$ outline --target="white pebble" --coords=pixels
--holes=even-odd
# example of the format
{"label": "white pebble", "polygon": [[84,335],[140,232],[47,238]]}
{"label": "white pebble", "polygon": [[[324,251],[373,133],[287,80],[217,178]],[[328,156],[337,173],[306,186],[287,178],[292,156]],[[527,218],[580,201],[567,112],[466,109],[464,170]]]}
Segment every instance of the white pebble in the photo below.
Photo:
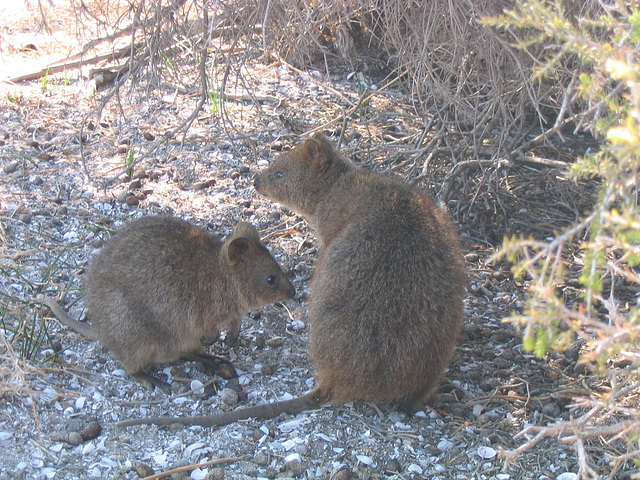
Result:
{"label": "white pebble", "polygon": [[477,451],[478,454],[481,458],[486,459],[491,459],[495,457],[497,453],[495,449],[491,447],[487,446],[480,446]]}
{"label": "white pebble", "polygon": [[74,241],[78,239],[78,234],[76,231],[72,230],[72,231],[67,232],[63,235],[63,239],[68,242]]}
{"label": "white pebble", "polygon": [[282,446],[284,449],[284,450],[288,451],[292,449],[296,446],[297,442],[295,440],[291,439],[290,439],[283,442],[282,441]]}
{"label": "white pebble", "polygon": [[[311,421],[306,417],[302,416],[302,417],[291,420],[278,425],[279,430],[284,433],[289,433],[303,425],[308,423]],[[268,430],[266,433],[268,434]]]}
{"label": "white pebble", "polygon": [[472,413],[475,417],[479,417],[485,409],[486,408],[482,405],[480,404],[476,404],[473,406]]}
{"label": "white pebble", "polygon": [[191,472],[190,477],[195,480],[202,480],[206,478],[208,474],[208,469],[203,469],[197,468]]}
{"label": "white pebble", "polygon": [[161,467],[165,467],[167,460],[167,454],[164,452],[160,452],[162,453],[154,454],[153,457],[152,457],[156,464],[157,464]]}
{"label": "white pebble", "polygon": [[50,402],[54,400],[57,397],[58,393],[54,388],[50,387],[47,387],[43,390],[44,394],[40,397],[42,401],[46,402]]}
{"label": "white pebble", "polygon": [[451,441],[446,439],[442,439],[437,445],[437,449],[441,451],[446,451],[451,449],[454,445]]}
{"label": "white pebble", "polygon": [[263,167],[267,167],[269,166],[269,162],[267,160],[263,159],[259,159],[257,162],[257,166]]}
{"label": "white pebble", "polygon": [[556,480],[574,480],[578,478],[577,474],[570,472],[566,472],[561,474],[556,477]]}
{"label": "white pebble", "polygon": [[409,472],[419,474],[417,475],[421,475],[423,472],[423,470],[419,465],[415,464],[411,464],[407,469]]}
{"label": "white pebble", "polygon": [[358,455],[357,453],[356,458],[363,464],[369,466],[374,466],[374,461],[371,457],[364,455]]}
{"label": "white pebble", "polygon": [[299,331],[305,328],[305,323],[301,320],[294,320],[292,323],[292,329],[295,331]]}
{"label": "white pebble", "polygon": [[193,452],[203,447],[205,443],[199,442],[195,442],[185,448],[184,455],[186,457],[191,457]]}
{"label": "white pebble", "polygon": [[76,399],[75,404],[76,409],[80,410],[84,408],[86,400],[86,397],[82,396]]}
{"label": "white pebble", "polygon": [[96,450],[96,447],[94,443],[92,442],[90,442],[83,445],[82,450],[82,455],[86,455],[90,454]]}
{"label": "white pebble", "polygon": [[297,453],[291,453],[284,458],[284,463],[286,464],[294,462],[300,462],[302,461],[301,456]]}
{"label": "white pebble", "polygon": [[40,470],[39,475],[41,477],[48,478],[46,479],[54,478],[56,474],[56,469],[55,469],[51,467],[47,467]]}
{"label": "white pebble", "polygon": [[204,384],[200,381],[196,379],[197,380],[192,380],[190,384],[190,388],[194,391],[194,393],[199,395],[204,394]]}

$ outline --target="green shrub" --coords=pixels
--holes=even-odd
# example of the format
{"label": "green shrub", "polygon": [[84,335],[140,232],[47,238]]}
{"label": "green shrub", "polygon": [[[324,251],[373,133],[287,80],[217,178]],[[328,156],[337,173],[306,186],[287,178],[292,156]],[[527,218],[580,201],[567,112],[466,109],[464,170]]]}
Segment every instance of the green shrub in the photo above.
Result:
{"label": "green shrub", "polygon": [[[506,239],[497,257],[511,260],[515,274],[527,280],[529,297],[524,313],[509,318],[523,328],[525,348],[542,357],[551,349],[565,349],[577,336],[586,342],[581,361],[589,363],[597,373],[609,379],[610,393],[582,400],[582,416],[575,421],[587,439],[600,436],[608,441],[626,439],[627,452],[611,456],[612,479],[616,471],[637,460],[639,452],[640,414],[637,398],[640,375],[640,208],[640,10],[627,2],[618,1],[597,17],[581,17],[571,21],[565,17],[562,2],[523,1],[517,9],[485,23],[511,32],[522,50],[543,44],[549,53],[537,66],[536,75],[540,81],[552,81],[554,71],[569,60],[580,67],[575,76],[575,88],[567,88],[565,103],[576,111],[576,128],[586,128],[603,141],[601,150],[579,159],[570,170],[575,177],[599,178],[601,189],[597,203],[590,214],[567,230],[546,241],[518,238]],[[549,425],[546,431],[538,429],[539,434],[564,437],[574,443],[579,454],[581,478],[600,478],[580,451],[583,440],[567,424]],[[577,278],[584,292],[580,298],[566,298],[562,287],[570,277]],[[569,259],[569,251],[580,261],[578,275]],[[628,401],[635,395],[635,404]]]}

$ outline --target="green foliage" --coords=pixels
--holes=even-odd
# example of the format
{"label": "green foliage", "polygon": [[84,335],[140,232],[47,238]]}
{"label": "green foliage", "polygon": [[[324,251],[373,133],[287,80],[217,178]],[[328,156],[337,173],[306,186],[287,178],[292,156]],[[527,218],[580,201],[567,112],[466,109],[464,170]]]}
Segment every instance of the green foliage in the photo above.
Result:
{"label": "green foliage", "polygon": [[[56,348],[52,339],[49,334],[47,323],[30,301],[15,295],[5,292],[0,292],[0,303],[2,307],[0,311],[0,325],[5,332],[10,332],[10,336],[18,354],[25,359],[34,361],[46,346],[56,352]],[[0,266],[0,274],[19,280],[20,284],[27,285],[37,295],[41,290],[41,286],[49,284],[54,276],[67,267],[70,259],[74,254],[74,249],[69,246],[58,253],[58,255],[39,272],[39,279],[31,280],[24,275],[19,265],[6,265]]]}
{"label": "green foliage", "polygon": [[48,68],[41,80],[41,88],[42,92],[45,92],[47,90],[49,81],[49,73]]}
{"label": "green foliage", "polygon": [[[583,300],[571,307],[561,306],[563,317],[548,321],[558,324],[565,318],[591,318],[594,314],[591,302],[602,302],[605,291],[604,278],[623,277],[640,288],[632,268],[640,264],[640,209],[638,205],[640,142],[640,57],[637,44],[640,40],[640,11],[619,2],[610,10],[594,18],[567,19],[561,2],[531,0],[522,3],[518,9],[484,22],[489,25],[524,32],[517,44],[520,48],[530,48],[542,43],[551,54],[536,67],[537,78],[551,76],[558,65],[569,57],[580,58],[583,70],[579,74],[579,86],[571,101],[586,100],[584,120],[594,133],[604,139],[602,151],[578,159],[570,172],[577,177],[601,178],[602,188],[594,213],[550,242],[537,242],[521,239],[508,239],[500,253],[513,263],[516,276],[528,275],[532,278],[530,303],[538,312],[545,311],[550,303],[562,302],[561,293],[552,287],[563,280],[563,254],[586,229],[589,235],[587,244],[583,246],[584,263],[578,279],[585,289]],[[525,347],[540,354],[553,346],[554,329],[529,327]],[[539,323],[546,315],[535,315],[528,319],[518,318],[517,324]],[[636,314],[638,304],[628,306],[628,315]],[[582,331],[581,327],[573,325],[573,330]],[[638,331],[631,336],[637,341]]]}
{"label": "green foliage", "polygon": [[125,174],[130,178],[132,177],[134,170],[135,154],[135,150],[133,146],[131,146],[124,160],[125,170]]}
{"label": "green foliage", "polygon": [[218,89],[213,89],[215,90],[210,91],[208,95],[209,95],[209,100],[211,105],[210,109],[210,113],[213,114],[219,114],[220,112],[220,93]]}
{"label": "green foliage", "polygon": [[[551,240],[537,241],[520,238],[506,239],[497,257],[511,261],[515,275],[527,279],[530,296],[523,314],[509,319],[523,328],[523,347],[542,357],[550,350],[566,348],[577,335],[585,340],[588,348],[582,359],[599,368],[599,373],[612,379],[612,392],[603,400],[607,409],[615,410],[615,396],[627,385],[635,389],[640,363],[640,253],[640,71],[640,10],[623,1],[614,2],[599,16],[567,19],[561,2],[530,0],[521,3],[517,9],[484,23],[512,32],[520,49],[543,48],[549,55],[536,67],[536,78],[552,82],[555,69],[571,59],[579,60],[578,84],[576,91],[566,90],[567,102],[582,110],[580,122],[602,140],[602,150],[577,160],[570,170],[574,177],[598,178],[601,182],[601,191],[592,213]],[[562,286],[566,280],[569,250],[581,260],[578,280],[584,291],[580,298],[565,299]],[[630,299],[620,297],[618,284],[637,294]],[[624,370],[616,369],[614,359],[622,359],[633,367]],[[628,427],[627,439],[637,438],[639,431]]]}
{"label": "green foliage", "polygon": [[9,93],[7,93],[7,100],[11,103],[17,106],[22,106],[24,102],[23,101],[23,96],[20,94],[16,95]]}

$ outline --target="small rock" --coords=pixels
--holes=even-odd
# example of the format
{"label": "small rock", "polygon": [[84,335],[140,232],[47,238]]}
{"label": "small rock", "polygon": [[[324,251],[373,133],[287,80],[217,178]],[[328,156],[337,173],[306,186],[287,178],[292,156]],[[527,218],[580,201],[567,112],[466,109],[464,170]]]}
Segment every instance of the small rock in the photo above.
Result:
{"label": "small rock", "polygon": [[262,365],[261,370],[261,374],[269,376],[269,375],[273,375],[275,371],[275,368],[271,365]]}
{"label": "small rock", "polygon": [[576,363],[573,369],[575,374],[580,375],[586,375],[590,373],[590,369],[588,364],[584,362],[578,362],[580,363]]}
{"label": "small rock", "polygon": [[134,179],[139,179],[137,180],[143,179],[149,177],[145,168],[140,167],[135,170],[132,177]]}
{"label": "small rock", "polygon": [[118,203],[125,203],[127,198],[130,194],[128,191],[124,191],[120,193],[117,198]]}
{"label": "small rock", "polygon": [[220,393],[220,398],[223,403],[227,405],[231,406],[235,405],[238,401],[238,393],[232,389],[227,387],[223,389]]}
{"label": "small rock", "polygon": [[478,261],[480,257],[477,253],[467,253],[469,254],[465,255],[465,261],[469,263],[474,263]]}
{"label": "small rock", "polygon": [[[259,453],[254,456],[253,461],[258,465],[263,467],[268,465],[270,461],[269,456],[263,453]],[[256,433],[258,434],[259,431],[260,439],[265,433],[258,429]]]}
{"label": "small rock", "polygon": [[127,196],[125,201],[127,205],[131,206],[135,206],[139,205],[140,201],[137,196],[133,195],[129,195],[131,196]]}
{"label": "small rock", "polygon": [[216,180],[214,178],[210,178],[200,182],[196,182],[193,186],[194,191],[195,190],[200,190],[208,188],[213,186],[216,184]]}
{"label": "small rock", "polygon": [[126,145],[119,145],[117,148],[117,153],[120,154],[126,154],[128,151],[128,146]]}
{"label": "small rock", "polygon": [[143,136],[145,140],[151,141],[155,140],[155,135],[149,132],[144,132]]}
{"label": "small rock", "polygon": [[391,459],[386,463],[385,468],[385,473],[390,473],[388,474],[396,473],[400,472],[400,466],[399,462],[395,459]]}
{"label": "small rock", "polygon": [[275,338],[271,338],[266,341],[267,345],[272,348],[281,346],[284,342],[284,338],[280,337],[273,337]]}
{"label": "small rock", "polygon": [[297,453],[293,453],[286,456],[284,460],[284,467],[286,470],[290,470],[294,472],[296,476],[300,474],[304,471],[304,467],[302,467],[302,461],[301,456]]}
{"label": "small rock", "polygon": [[172,367],[170,371],[171,375],[172,378],[176,381],[186,381],[189,379],[189,375],[187,374],[185,370],[179,367]]}
{"label": "small rock", "polygon": [[260,334],[258,334],[257,336],[256,334],[255,340],[256,348],[260,349],[261,350],[262,348],[263,350],[266,345],[266,339],[264,335]]}
{"label": "small rock", "polygon": [[54,158],[53,155],[47,152],[42,152],[38,157],[40,160],[45,161],[49,161],[53,159]]}
{"label": "small rock", "polygon": [[351,470],[347,467],[343,467],[334,474],[331,478],[331,480],[352,480],[354,477]]}
{"label": "small rock", "polygon": [[482,380],[481,380],[479,384],[479,386],[484,392],[489,391],[494,389],[503,383],[498,379],[492,378],[486,378]]}
{"label": "small rock", "polygon": [[211,469],[206,477],[206,480],[223,480],[225,477],[225,473],[224,468],[220,467],[216,467],[212,469]]}
{"label": "small rock", "polygon": [[128,190],[131,191],[138,189],[140,189],[142,185],[142,183],[139,178],[135,180],[131,181],[128,186]]}
{"label": "small rock", "polygon": [[83,444],[84,440],[82,436],[79,432],[71,432],[67,435],[66,436],[65,441],[70,444],[73,445],[78,445]]}
{"label": "small rock", "polygon": [[268,467],[265,469],[264,476],[267,478],[272,479],[277,477],[278,476],[278,472],[272,467]]}
{"label": "small rock", "polygon": [[155,472],[152,467],[145,463],[138,463],[134,468],[134,470],[140,478],[151,476],[155,474]]}
{"label": "small rock", "polygon": [[555,418],[559,416],[561,412],[560,406],[555,402],[550,402],[548,403],[542,407],[542,413],[550,417]]}
{"label": "small rock", "polygon": [[29,224],[32,220],[32,215],[29,213],[24,213],[19,215],[19,220],[24,223],[27,224]]}
{"label": "small rock", "polygon": [[507,360],[503,358],[499,357],[493,361],[493,365],[497,368],[504,369],[504,368],[508,368],[511,364],[512,363]]}
{"label": "small rock", "polygon": [[99,436],[102,431],[102,428],[99,422],[93,421],[88,424],[85,427],[80,433],[81,436],[84,441],[88,441],[94,439]]}
{"label": "small rock", "polygon": [[9,174],[15,172],[19,169],[20,163],[19,161],[12,161],[5,165],[3,169],[5,173]]}

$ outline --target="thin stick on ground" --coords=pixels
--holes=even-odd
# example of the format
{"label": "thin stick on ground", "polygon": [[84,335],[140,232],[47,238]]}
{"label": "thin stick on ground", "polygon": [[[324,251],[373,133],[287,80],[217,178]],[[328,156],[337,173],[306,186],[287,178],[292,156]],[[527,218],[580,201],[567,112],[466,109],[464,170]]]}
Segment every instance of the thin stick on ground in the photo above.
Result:
{"label": "thin stick on ground", "polygon": [[161,478],[165,478],[178,473],[187,472],[192,471],[199,468],[204,468],[209,466],[226,464],[230,463],[234,463],[242,460],[246,457],[242,456],[241,457],[225,458],[213,460],[196,464],[189,465],[180,467],[157,474],[150,476],[145,477],[141,480],[156,480]]}

